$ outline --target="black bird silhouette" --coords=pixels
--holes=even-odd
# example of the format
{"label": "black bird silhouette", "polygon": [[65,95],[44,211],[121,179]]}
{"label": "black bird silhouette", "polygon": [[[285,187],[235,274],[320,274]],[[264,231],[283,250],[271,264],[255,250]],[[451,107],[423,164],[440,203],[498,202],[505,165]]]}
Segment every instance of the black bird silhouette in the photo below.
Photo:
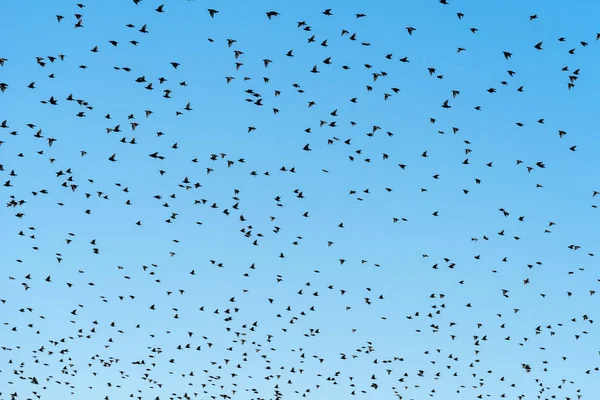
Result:
{"label": "black bird silhouette", "polygon": [[271,20],[273,16],[274,17],[281,15],[276,11],[269,11],[267,12],[266,13],[266,14],[269,20]]}

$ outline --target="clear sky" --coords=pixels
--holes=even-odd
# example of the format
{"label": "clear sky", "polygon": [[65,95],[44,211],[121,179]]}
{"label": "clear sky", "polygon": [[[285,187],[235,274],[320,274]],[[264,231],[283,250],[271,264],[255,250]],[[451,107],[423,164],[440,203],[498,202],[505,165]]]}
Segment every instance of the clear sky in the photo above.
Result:
{"label": "clear sky", "polygon": [[274,399],[304,397],[314,399],[377,399],[558,398],[598,398],[600,348],[596,322],[600,287],[597,261],[600,193],[597,122],[600,6],[597,2],[448,0],[378,1],[244,1],[124,0],[85,1],[3,0],[0,31],[0,144],[0,195],[7,206],[0,211],[0,400],[9,399],[201,398]]}

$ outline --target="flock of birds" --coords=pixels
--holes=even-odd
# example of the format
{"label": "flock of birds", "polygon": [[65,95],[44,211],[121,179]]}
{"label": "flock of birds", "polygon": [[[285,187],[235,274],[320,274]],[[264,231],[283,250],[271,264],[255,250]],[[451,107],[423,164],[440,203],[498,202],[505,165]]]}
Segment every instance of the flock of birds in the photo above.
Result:
{"label": "flock of birds", "polygon": [[[594,317],[600,275],[594,276],[594,249],[576,240],[550,242],[563,222],[541,206],[525,216],[517,206],[552,183],[556,162],[497,153],[455,115],[487,115],[486,96],[520,97],[536,84],[519,80],[518,51],[498,50],[493,56],[504,70],[501,75],[485,71],[485,78],[498,83],[475,90],[453,80],[452,64],[417,69],[421,54],[399,54],[392,40],[389,51],[367,62],[357,62],[362,52],[376,45],[360,27],[371,13],[329,9],[300,21],[282,11],[257,9],[254,23],[275,37],[287,29],[298,37],[281,52],[269,40],[256,46],[243,37],[178,38],[171,52],[188,52],[199,40],[214,52],[202,59],[227,58],[228,71],[216,69],[201,89],[195,67],[152,50],[155,35],[167,35],[167,25],[156,26],[176,8],[197,7],[199,2],[155,4],[150,0],[134,0],[125,17],[137,22],[116,27],[112,15],[101,30],[83,35],[100,3],[67,5],[63,14],[51,16],[53,29],[76,39],[73,49],[27,58],[0,53],[0,194],[7,205],[0,215],[2,271],[0,286],[0,400],[69,398],[126,399],[226,399],[459,398],[564,399],[595,398],[600,377]],[[453,90],[415,94],[436,104],[434,109],[414,110],[398,119],[425,118],[427,132],[402,132],[392,126],[402,98],[410,108],[410,79],[428,79],[435,85],[453,84]],[[502,180],[486,173],[499,170],[511,174],[509,203],[478,205],[497,225],[477,224],[477,209],[466,202]],[[565,60],[579,52],[592,51],[600,33],[578,38],[545,35],[546,39],[525,45],[523,52],[540,52],[562,45]],[[440,0],[424,8],[440,8],[454,28],[484,39],[486,32],[450,1]],[[541,145],[556,148],[568,160],[591,149],[576,147],[578,133],[556,126]],[[561,96],[576,96],[579,80],[593,66],[539,65],[563,73]],[[225,9],[205,8],[195,17],[206,31],[237,23]],[[580,181],[587,222],[593,221],[600,190]],[[393,33],[411,41],[434,27],[406,25]],[[567,252],[568,266],[529,249]],[[231,108],[227,121],[213,121],[211,107]],[[451,202],[469,222],[456,222],[444,211]],[[533,119],[533,126],[551,125],[554,114]],[[458,43],[451,50],[459,59],[471,50]],[[514,15],[533,25],[544,15]],[[515,121],[510,129],[536,130],[527,122]],[[386,124],[373,120],[382,108],[388,115]],[[337,90],[357,93],[348,99],[335,98]],[[101,59],[104,54],[126,47],[127,53]],[[108,66],[106,62],[121,57],[131,63]],[[452,244],[426,244],[426,235]],[[341,77],[352,72],[362,79],[357,83]],[[432,205],[426,216],[410,211]],[[22,101],[31,106],[26,113],[14,106]],[[150,54],[150,62],[137,61],[138,53]],[[324,22],[338,37],[321,33]],[[328,89],[331,79],[342,82],[339,88]],[[23,75],[32,66],[35,77]],[[381,245],[376,238],[392,238]]]}

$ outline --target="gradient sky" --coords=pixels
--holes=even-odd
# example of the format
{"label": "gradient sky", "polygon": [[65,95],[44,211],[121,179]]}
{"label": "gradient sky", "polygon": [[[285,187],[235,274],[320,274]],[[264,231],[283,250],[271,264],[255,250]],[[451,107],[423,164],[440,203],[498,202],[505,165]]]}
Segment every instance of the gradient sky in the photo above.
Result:
{"label": "gradient sky", "polygon": [[[518,398],[594,398],[598,391],[599,339],[593,321],[599,308],[597,262],[599,217],[593,192],[600,191],[597,124],[599,3],[589,0],[565,3],[556,1],[411,1],[247,2],[165,1],[163,14],[154,11],[163,1],[89,1],[81,9],[73,1],[5,0],[2,4],[0,83],[9,84],[0,97],[0,142],[0,194],[5,202],[24,200],[23,206],[1,208],[0,220],[0,380],[0,399],[34,398],[33,390],[44,399],[82,398],[173,397],[196,393],[200,399],[225,394],[241,399],[273,399],[275,384],[286,398],[343,399],[355,394],[366,399],[390,399],[396,390],[405,399]],[[257,100],[246,89],[262,95],[262,108],[244,99]],[[71,94],[93,109],[65,99]],[[76,14],[82,14],[83,28],[75,28]],[[111,357],[120,361],[109,367],[101,365]],[[164,88],[172,91],[170,100],[162,97]],[[53,96],[59,105],[42,104]],[[212,19],[206,8],[220,10]],[[223,321],[229,307],[233,321]],[[157,151],[165,160],[147,157]],[[281,13],[269,20],[266,11]],[[311,31],[297,27],[304,20]],[[121,132],[106,132],[120,124]],[[542,52],[533,47],[543,40]]]}

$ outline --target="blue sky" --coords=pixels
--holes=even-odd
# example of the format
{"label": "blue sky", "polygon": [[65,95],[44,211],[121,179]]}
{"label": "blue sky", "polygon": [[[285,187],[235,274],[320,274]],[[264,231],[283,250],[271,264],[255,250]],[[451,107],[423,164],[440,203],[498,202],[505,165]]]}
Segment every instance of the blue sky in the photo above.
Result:
{"label": "blue sky", "polygon": [[[0,97],[0,141],[0,194],[5,202],[25,200],[23,205],[0,210],[0,300],[0,399],[20,398],[81,398],[166,397],[197,393],[200,399],[225,394],[242,399],[276,398],[275,385],[285,398],[348,398],[390,398],[396,389],[403,399],[543,396],[592,398],[597,390],[599,349],[594,320],[598,306],[596,262],[598,223],[596,172],[599,168],[596,128],[598,4],[587,0],[564,6],[556,2],[407,1],[370,3],[354,1],[240,2],[169,1],[160,14],[155,0],[76,3],[6,0],[3,6],[0,82],[8,85]],[[93,109],[65,99],[71,94]],[[59,105],[42,104],[53,96]],[[269,21],[266,11],[280,12]],[[212,19],[206,9],[220,10]],[[165,159],[147,157],[156,151]],[[81,29],[74,14],[82,14]],[[297,27],[304,20],[310,31]]]}

